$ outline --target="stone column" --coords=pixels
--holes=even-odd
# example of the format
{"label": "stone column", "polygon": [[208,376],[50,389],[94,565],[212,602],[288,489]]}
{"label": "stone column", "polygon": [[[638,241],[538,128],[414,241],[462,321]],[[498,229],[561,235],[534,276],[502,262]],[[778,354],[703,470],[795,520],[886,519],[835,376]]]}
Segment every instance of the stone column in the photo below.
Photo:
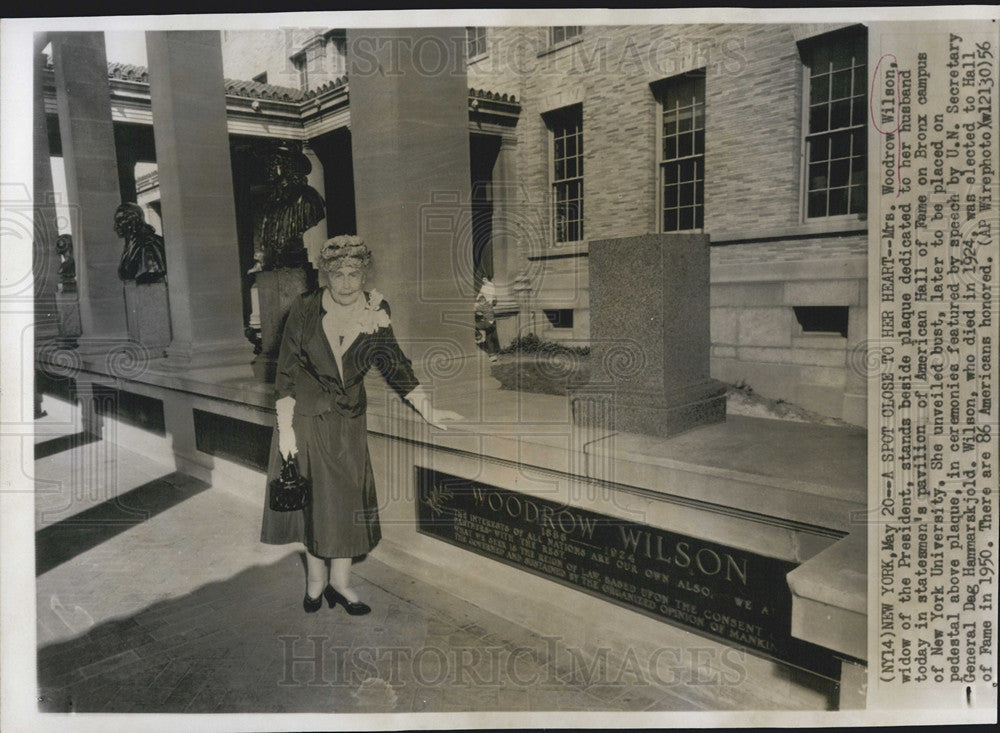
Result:
{"label": "stone column", "polygon": [[124,145],[118,148],[118,157],[117,161],[121,202],[129,202],[136,203],[138,199],[137,192],[137,187],[135,177],[136,156],[135,151]]}
{"label": "stone column", "polygon": [[492,239],[494,279],[499,299],[504,302],[513,298],[512,291],[513,282],[520,270],[518,266],[516,228],[523,223],[518,221],[518,190],[516,156],[516,137],[503,135],[493,173],[493,200]]}
{"label": "stone column", "polygon": [[473,331],[474,302],[470,218],[470,178],[467,86],[461,28],[408,29],[348,30],[348,56],[351,102],[351,122],[357,229],[373,251],[377,276],[375,284],[390,302],[395,331],[405,351],[413,359],[421,379],[429,375],[420,362],[429,349],[436,352],[437,375],[453,370],[446,364],[476,353]]}
{"label": "stone column", "polygon": [[523,267],[518,249],[518,230],[523,228],[525,223],[521,218],[517,172],[517,141],[515,136],[503,135],[501,141],[493,172],[493,209],[491,237],[495,286],[497,295],[496,313],[498,335],[501,347],[505,347],[520,335],[519,315],[521,296],[515,282]]}
{"label": "stone column", "polygon": [[172,337],[167,353],[172,362],[220,365],[226,363],[249,363],[253,349],[243,336],[241,286],[235,208],[226,115],[220,36],[218,31],[159,31],[146,33],[155,142],[160,187]]}
{"label": "stone column", "polygon": [[113,219],[120,197],[104,38],[102,32],[66,32],[51,34],[60,131],[68,191],[68,202],[74,226],[73,232],[79,288],[82,329],[87,340],[127,340],[126,317],[122,285],[116,274],[123,246],[113,229]]}
{"label": "stone column", "polygon": [[326,232],[328,236],[356,233],[355,200],[350,131],[346,128],[339,128],[309,141],[310,147],[314,152],[323,168],[323,186],[311,184],[324,195],[326,207]]}
{"label": "stone column", "polygon": [[33,264],[35,311],[35,343],[58,337],[59,333],[56,300],[57,268],[60,262],[53,246],[58,235],[50,157],[48,129],[42,87],[45,58],[41,51],[48,42],[48,34],[38,33],[35,40],[33,63],[34,71],[33,125]]}

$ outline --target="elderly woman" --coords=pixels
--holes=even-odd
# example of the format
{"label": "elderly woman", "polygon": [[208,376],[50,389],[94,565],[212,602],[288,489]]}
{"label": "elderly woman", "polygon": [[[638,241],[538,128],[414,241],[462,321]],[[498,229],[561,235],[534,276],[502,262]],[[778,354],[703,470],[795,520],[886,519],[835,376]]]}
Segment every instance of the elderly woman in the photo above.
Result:
{"label": "elderly woman", "polygon": [[278,475],[283,457],[297,454],[300,472],[313,482],[311,503],[300,511],[274,512],[265,504],[261,541],[272,544],[303,542],[306,548],[307,586],[303,606],[308,614],[320,610],[324,596],[332,609],[339,602],[350,615],[361,615],[371,611],[350,586],[349,575],[353,557],[368,553],[381,539],[375,487],[367,445],[364,375],[374,365],[387,381],[428,422],[440,428],[440,420],[460,419],[456,413],[434,409],[420,388],[410,363],[396,341],[390,321],[389,305],[377,291],[362,290],[372,255],[360,237],[340,236],[328,240],[319,254],[319,290],[303,294],[292,306],[284,328],[276,377],[277,446],[272,446],[268,477]]}

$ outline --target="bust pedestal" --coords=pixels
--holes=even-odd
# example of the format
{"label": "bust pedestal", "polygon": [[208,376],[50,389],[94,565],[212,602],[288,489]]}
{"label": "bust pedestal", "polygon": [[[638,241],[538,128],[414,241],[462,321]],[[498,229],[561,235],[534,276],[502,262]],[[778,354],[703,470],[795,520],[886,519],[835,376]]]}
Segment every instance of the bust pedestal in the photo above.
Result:
{"label": "bust pedestal", "polygon": [[253,372],[258,379],[273,382],[275,377],[277,361],[285,319],[294,300],[307,289],[306,272],[301,268],[281,268],[273,270],[257,272],[255,276],[255,283],[258,295],[260,308],[261,350],[252,363]]}
{"label": "bust pedestal", "polygon": [[80,310],[79,295],[75,288],[64,288],[60,285],[55,294],[56,311],[58,319],[57,323],[59,340],[66,346],[76,346],[76,338],[82,335],[82,327]]}
{"label": "bust pedestal", "polygon": [[725,385],[710,378],[709,285],[709,237],[701,234],[654,234],[589,243],[591,346],[591,374],[589,382],[569,389],[575,423],[594,427],[667,437],[700,425],[724,421],[726,406]]}
{"label": "bust pedestal", "polygon": [[123,286],[126,305],[127,328],[130,339],[141,344],[148,349],[165,349],[171,342],[170,316],[168,303],[167,286],[164,281],[139,285],[132,281],[126,281]]}

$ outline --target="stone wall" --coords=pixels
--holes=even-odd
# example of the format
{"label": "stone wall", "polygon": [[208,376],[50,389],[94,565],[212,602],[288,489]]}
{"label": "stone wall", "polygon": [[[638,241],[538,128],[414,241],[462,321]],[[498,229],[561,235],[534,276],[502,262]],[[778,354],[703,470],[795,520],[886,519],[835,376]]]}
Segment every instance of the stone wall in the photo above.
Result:
{"label": "stone wall", "polygon": [[[786,400],[819,413],[862,425],[866,422],[866,408],[863,347],[867,334],[867,261],[863,253],[865,238],[853,237],[853,248],[862,252],[828,257],[826,247],[834,244],[827,239],[787,242],[800,254],[778,258],[771,250],[774,243],[733,245],[713,249],[711,299],[712,377],[731,383],[748,385],[761,395]],[[847,307],[847,335],[804,331],[795,315],[794,307],[834,306]]]}

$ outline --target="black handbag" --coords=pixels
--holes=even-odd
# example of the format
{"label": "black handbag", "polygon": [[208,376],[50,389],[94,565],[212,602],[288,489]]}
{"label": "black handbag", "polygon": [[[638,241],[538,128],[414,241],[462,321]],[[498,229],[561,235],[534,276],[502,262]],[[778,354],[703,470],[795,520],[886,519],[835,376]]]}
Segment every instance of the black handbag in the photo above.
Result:
{"label": "black handbag", "polygon": [[275,511],[284,512],[300,510],[309,504],[311,493],[311,480],[300,475],[295,458],[282,457],[282,465],[279,477],[269,481],[270,509]]}

